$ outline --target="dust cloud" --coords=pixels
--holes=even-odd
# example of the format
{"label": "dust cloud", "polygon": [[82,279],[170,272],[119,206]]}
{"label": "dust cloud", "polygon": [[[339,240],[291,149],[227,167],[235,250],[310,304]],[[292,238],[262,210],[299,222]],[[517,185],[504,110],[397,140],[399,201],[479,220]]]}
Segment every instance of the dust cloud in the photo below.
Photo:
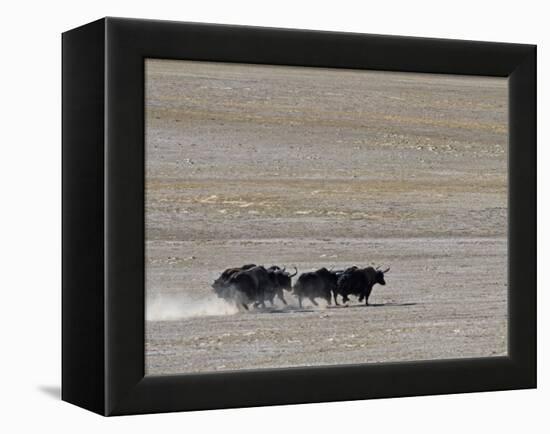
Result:
{"label": "dust cloud", "polygon": [[230,315],[238,313],[239,311],[236,305],[228,303],[214,294],[200,298],[192,298],[183,294],[179,295],[160,295],[148,301],[146,307],[146,319],[149,321],[172,321],[195,317]]}

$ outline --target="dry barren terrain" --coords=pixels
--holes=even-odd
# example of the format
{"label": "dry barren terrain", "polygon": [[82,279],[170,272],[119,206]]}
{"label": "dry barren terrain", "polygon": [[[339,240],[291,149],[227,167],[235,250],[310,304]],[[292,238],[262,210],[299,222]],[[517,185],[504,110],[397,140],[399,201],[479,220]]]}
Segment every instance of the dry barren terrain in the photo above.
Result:
{"label": "dry barren terrain", "polygon": [[[206,371],[504,355],[507,349],[507,81],[497,78],[153,60],[146,61],[146,373],[155,375]],[[243,312],[215,297],[209,285],[224,268],[250,263],[296,266],[302,272],[322,267],[377,264],[391,267],[385,287],[375,286],[369,308],[352,301],[348,307],[306,306],[300,310],[291,294],[285,294],[290,306]]]}

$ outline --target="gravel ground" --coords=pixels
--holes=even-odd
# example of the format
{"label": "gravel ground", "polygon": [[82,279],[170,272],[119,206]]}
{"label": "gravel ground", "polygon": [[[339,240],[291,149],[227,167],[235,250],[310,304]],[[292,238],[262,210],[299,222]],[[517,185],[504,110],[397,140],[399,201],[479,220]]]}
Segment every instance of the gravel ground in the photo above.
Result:
{"label": "gravel ground", "polygon": [[[227,370],[506,355],[507,342],[507,81],[499,78],[453,76],[154,60],[146,61],[146,373],[152,375]],[[249,263],[295,266],[302,272],[322,267],[377,264],[391,267],[385,287],[375,286],[371,299],[373,306],[365,307],[352,300],[348,307],[298,305],[292,295],[287,293],[288,307],[279,306],[244,313],[214,296],[210,284],[224,268]]]}

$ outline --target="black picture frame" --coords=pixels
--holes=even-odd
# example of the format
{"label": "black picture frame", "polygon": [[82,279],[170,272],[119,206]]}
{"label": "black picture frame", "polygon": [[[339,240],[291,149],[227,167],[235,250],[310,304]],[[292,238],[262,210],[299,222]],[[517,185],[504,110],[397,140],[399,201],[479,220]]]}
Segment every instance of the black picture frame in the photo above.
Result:
{"label": "black picture frame", "polygon": [[[62,34],[63,199],[62,260],[62,399],[103,415],[112,415],[347,400],[516,389],[536,387],[536,45],[434,39],[111,18],[105,18]],[[278,369],[150,377],[144,375],[144,58],[180,59],[264,64],[509,77],[509,356],[503,357]]]}

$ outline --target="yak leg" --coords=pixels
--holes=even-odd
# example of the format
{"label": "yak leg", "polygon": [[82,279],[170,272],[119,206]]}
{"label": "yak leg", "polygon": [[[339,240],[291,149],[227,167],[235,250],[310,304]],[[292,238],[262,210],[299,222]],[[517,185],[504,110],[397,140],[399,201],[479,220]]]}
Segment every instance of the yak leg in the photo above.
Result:
{"label": "yak leg", "polygon": [[[260,307],[264,309],[266,308],[265,301],[265,292],[263,291],[261,291],[259,295],[259,298],[258,302]],[[273,304],[273,301],[272,302]]]}
{"label": "yak leg", "polygon": [[316,306],[318,306],[318,303],[313,299],[315,298],[309,297],[309,300]]}
{"label": "yak leg", "polygon": [[282,290],[281,289],[278,293],[278,298],[285,304],[283,305],[287,305],[287,303],[285,299],[284,300],[284,295]]}
{"label": "yak leg", "polygon": [[247,304],[243,302],[241,302],[241,306],[245,308],[245,310],[249,310],[249,308]]}
{"label": "yak leg", "polygon": [[302,298],[300,295],[298,298],[299,303],[299,307],[301,308],[303,307],[302,304]]}
{"label": "yak leg", "polygon": [[368,300],[369,297],[372,291],[372,286],[366,290],[364,296],[365,294],[365,305],[367,306],[369,305]]}
{"label": "yak leg", "polygon": [[337,305],[338,307],[339,303],[337,301],[337,294],[335,290],[333,293],[335,305]]}
{"label": "yak leg", "polygon": [[262,299],[258,299],[260,300],[256,300],[253,304],[254,308],[266,308],[265,301]]}

